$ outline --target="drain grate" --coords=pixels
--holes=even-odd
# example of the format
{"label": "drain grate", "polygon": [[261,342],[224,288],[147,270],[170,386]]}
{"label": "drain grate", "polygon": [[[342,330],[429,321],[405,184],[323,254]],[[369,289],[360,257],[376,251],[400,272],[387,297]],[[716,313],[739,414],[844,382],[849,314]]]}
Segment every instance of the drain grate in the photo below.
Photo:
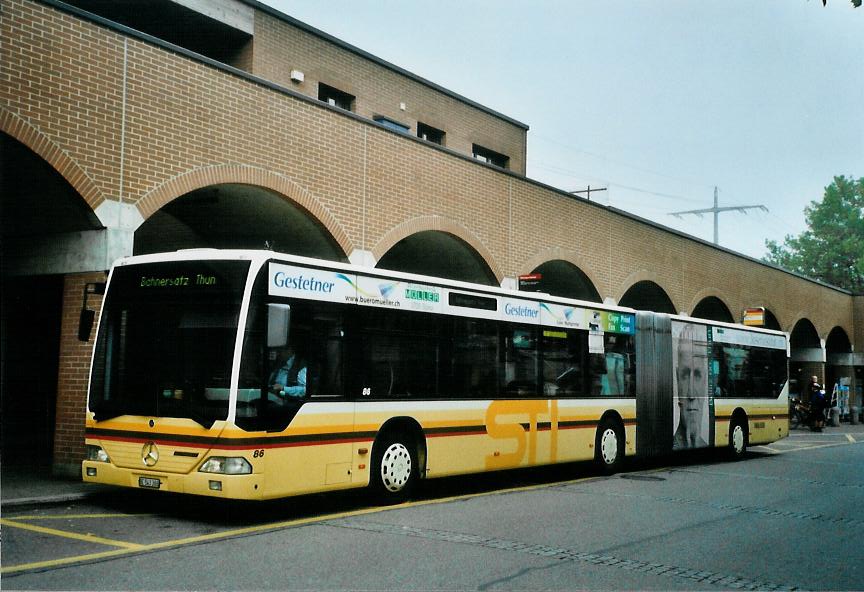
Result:
{"label": "drain grate", "polygon": [[666,478],[657,476],[649,475],[636,475],[624,474],[619,477],[623,479],[639,481],[650,481],[654,482],[661,481],[666,481]]}

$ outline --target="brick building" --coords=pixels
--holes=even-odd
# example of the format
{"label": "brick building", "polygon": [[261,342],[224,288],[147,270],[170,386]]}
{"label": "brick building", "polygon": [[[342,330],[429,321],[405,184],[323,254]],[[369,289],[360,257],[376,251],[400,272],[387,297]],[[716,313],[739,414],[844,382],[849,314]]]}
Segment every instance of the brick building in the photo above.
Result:
{"label": "brick building", "polygon": [[[525,177],[527,126],[251,0],[73,0],[1,0],[0,5],[0,165],[2,201],[2,365],[4,461],[24,451],[62,472],[75,472],[82,454],[87,372],[92,343],[77,341],[77,323],[87,285],[103,281],[111,261],[120,256],[190,247],[270,247],[280,251],[514,287],[519,275],[539,271],[546,292],[728,321],[739,320],[745,307],[765,307],[768,324],[792,335],[793,379],[817,373],[831,383],[846,376],[861,385],[864,358],[852,345],[864,343],[864,297],[784,271],[611,208],[602,207]],[[99,294],[89,294],[88,306],[98,308]]]}

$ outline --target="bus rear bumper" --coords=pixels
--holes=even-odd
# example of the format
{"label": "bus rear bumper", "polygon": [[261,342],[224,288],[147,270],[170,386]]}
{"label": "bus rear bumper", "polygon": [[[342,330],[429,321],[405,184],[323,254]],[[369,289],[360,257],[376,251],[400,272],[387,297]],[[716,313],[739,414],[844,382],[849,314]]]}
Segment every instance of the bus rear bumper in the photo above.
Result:
{"label": "bus rear bumper", "polygon": [[184,474],[165,473],[151,470],[136,470],[118,467],[108,463],[85,460],[82,464],[82,478],[85,482],[138,489],[208,496],[229,499],[257,500],[262,498],[263,475],[258,474],[238,475],[229,475],[195,472]]}

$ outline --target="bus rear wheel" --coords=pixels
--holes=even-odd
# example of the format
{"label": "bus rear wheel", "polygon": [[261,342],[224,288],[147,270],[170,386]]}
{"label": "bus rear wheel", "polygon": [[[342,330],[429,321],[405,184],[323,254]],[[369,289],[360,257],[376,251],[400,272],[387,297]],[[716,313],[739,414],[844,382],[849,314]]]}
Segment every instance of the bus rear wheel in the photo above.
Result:
{"label": "bus rear wheel", "polygon": [[743,459],[746,453],[748,443],[747,422],[745,418],[739,416],[734,418],[730,426],[729,438],[728,455],[731,460],[735,461]]}
{"label": "bus rear wheel", "polygon": [[383,438],[375,448],[371,487],[374,493],[382,503],[398,503],[405,500],[413,491],[416,486],[419,470],[416,449],[411,440],[399,435],[394,435]]}
{"label": "bus rear wheel", "polygon": [[605,474],[612,474],[620,470],[623,464],[624,456],[624,437],[620,425],[609,419],[604,419],[598,427],[595,439],[595,462],[600,469]]}

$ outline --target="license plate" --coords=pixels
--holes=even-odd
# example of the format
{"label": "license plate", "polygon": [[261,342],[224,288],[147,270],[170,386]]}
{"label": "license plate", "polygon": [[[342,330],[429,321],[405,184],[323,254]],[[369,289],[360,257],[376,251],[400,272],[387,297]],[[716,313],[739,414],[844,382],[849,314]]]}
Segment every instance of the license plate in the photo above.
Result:
{"label": "license plate", "polygon": [[139,477],[139,486],[145,488],[159,489],[161,485],[161,480],[157,478],[143,477]]}

